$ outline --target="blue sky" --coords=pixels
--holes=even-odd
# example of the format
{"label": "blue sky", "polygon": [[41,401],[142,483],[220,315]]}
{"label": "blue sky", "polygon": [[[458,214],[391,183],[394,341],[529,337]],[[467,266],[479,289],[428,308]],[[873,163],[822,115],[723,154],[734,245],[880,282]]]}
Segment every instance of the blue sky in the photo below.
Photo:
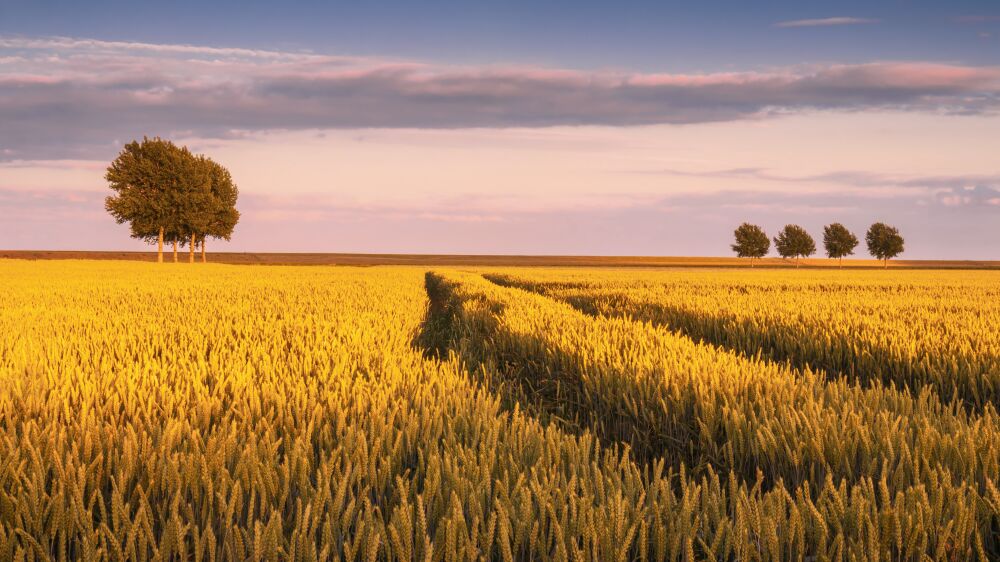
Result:
{"label": "blue sky", "polygon": [[725,255],[734,225],[751,219],[773,233],[787,222],[801,223],[818,235],[823,224],[838,220],[859,231],[876,219],[898,224],[910,242],[906,257],[1000,258],[1000,5],[994,2],[505,2],[208,3],[64,2],[0,2],[0,248],[140,249],[103,211],[103,170],[124,142],[147,135],[169,136],[228,165],[241,188],[243,220],[232,242],[218,246],[234,250],[410,252]]}
{"label": "blue sky", "polygon": [[[585,68],[612,67],[636,70],[713,70],[834,61],[853,62],[872,60],[956,60],[968,63],[994,63],[1000,60],[1000,44],[980,35],[1000,33],[1000,4],[988,1],[800,1],[610,2],[570,1],[496,2],[441,1],[301,2],[213,1],[140,2],[16,1],[0,2],[0,34],[55,35],[113,40],[311,50],[342,54],[403,56],[449,62],[474,63],[516,62]],[[879,21],[870,24],[788,27],[774,27],[780,22],[847,17]]]}

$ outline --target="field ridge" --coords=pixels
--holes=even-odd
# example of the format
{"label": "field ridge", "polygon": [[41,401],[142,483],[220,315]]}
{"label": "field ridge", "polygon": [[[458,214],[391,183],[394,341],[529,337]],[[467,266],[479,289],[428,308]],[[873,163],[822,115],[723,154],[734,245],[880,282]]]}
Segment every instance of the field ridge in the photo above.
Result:
{"label": "field ridge", "polygon": [[[749,268],[748,260],[732,257],[659,256],[518,255],[484,254],[475,255],[443,254],[363,253],[257,252],[210,252],[207,257],[210,262],[240,265],[348,265],[361,266],[384,265],[447,266],[527,266],[550,267],[628,267],[633,268],[660,267],[718,267]],[[28,250],[0,250],[0,259],[41,260],[119,260],[155,262],[156,252],[119,251]],[[903,260],[890,260],[889,269],[1000,269],[1000,260]],[[881,261],[868,259],[849,259],[843,263],[846,269],[882,269]],[[764,258],[755,262],[756,268],[794,268],[795,263],[781,258]],[[832,269],[837,267],[837,261],[822,258],[801,259],[802,268]],[[180,261],[185,262],[188,256],[182,251]],[[164,258],[169,262],[171,257],[167,254]]]}

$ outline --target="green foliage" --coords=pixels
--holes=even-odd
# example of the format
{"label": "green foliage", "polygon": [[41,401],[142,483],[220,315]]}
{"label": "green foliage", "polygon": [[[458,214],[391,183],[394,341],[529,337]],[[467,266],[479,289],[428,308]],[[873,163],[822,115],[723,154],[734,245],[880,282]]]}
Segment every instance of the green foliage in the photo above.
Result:
{"label": "green foliage", "polygon": [[185,160],[186,180],[182,190],[176,193],[176,202],[173,207],[174,214],[173,221],[181,235],[180,241],[182,245],[189,243],[192,234],[199,236],[207,230],[217,202],[213,196],[213,179],[211,167],[202,156],[196,156],[189,153]]}
{"label": "green foliage", "polygon": [[211,236],[215,238],[229,240],[241,214],[235,208],[238,197],[238,189],[234,182],[230,173],[226,168],[206,157],[202,157],[208,166],[211,180],[211,192],[213,201],[208,210],[206,224],[202,236]]}
{"label": "green foliage", "polygon": [[815,242],[805,229],[797,225],[791,224],[785,226],[774,240],[776,249],[783,258],[791,258],[808,257],[816,252]]}
{"label": "green foliage", "polygon": [[834,223],[824,227],[823,241],[828,257],[838,259],[849,255],[853,255],[855,249],[859,242],[856,236],[840,223]]}
{"label": "green foliage", "polygon": [[179,147],[167,140],[143,137],[142,142],[134,141],[124,146],[120,154],[110,165],[105,177],[115,194],[106,198],[104,206],[119,224],[130,223],[132,237],[152,242],[157,239],[160,229],[164,229],[165,239],[169,241],[180,239],[180,226],[177,222],[177,209],[183,194],[191,189],[189,177],[191,156],[187,149]]}
{"label": "green foliage", "polygon": [[880,260],[886,261],[899,255],[904,251],[904,241],[897,228],[893,227],[881,222],[877,222],[870,227],[866,235],[866,242],[870,254]]}
{"label": "green foliage", "polygon": [[759,226],[747,223],[743,223],[734,231],[735,243],[730,246],[738,257],[749,257],[752,263],[753,259],[764,257],[768,252],[770,248],[770,241],[764,231]]}

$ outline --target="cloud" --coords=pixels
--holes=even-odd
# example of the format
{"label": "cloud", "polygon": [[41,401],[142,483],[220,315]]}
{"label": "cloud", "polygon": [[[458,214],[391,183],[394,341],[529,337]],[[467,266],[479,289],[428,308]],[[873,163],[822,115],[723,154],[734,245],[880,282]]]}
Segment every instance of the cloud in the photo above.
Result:
{"label": "cloud", "polygon": [[140,52],[172,54],[283,59],[307,58],[313,55],[302,52],[289,52],[236,48],[221,48],[180,44],[163,44],[117,41],[107,41],[61,37],[47,38],[0,37],[0,49],[23,50],[40,50],[51,51],[84,50],[94,52]]}
{"label": "cloud", "polygon": [[989,208],[1000,212],[1000,189],[991,186],[981,185],[961,187],[954,187],[940,192],[936,194],[938,202],[944,206],[955,207]]}
{"label": "cloud", "polygon": [[0,142],[0,160],[81,159],[112,154],[122,142],[147,134],[215,138],[225,138],[257,131],[338,128],[456,128],[543,127],[563,125],[600,125],[619,126],[697,123],[754,119],[797,111],[890,109],[978,114],[995,111],[1000,103],[1000,68],[923,62],[880,62],[864,64],[805,66],[766,71],[699,74],[666,74],[571,70],[516,66],[443,66],[416,62],[241,49],[69,39],[0,39],[0,118],[5,130]]}
{"label": "cloud", "polygon": [[11,221],[43,221],[91,219],[103,219],[108,218],[104,209],[104,194],[81,190],[31,190],[7,188],[0,185],[0,215]]}
{"label": "cloud", "polygon": [[826,18],[793,20],[777,22],[772,26],[780,28],[814,27],[852,25],[872,24],[880,22],[879,20],[866,18],[852,17],[830,17]]}
{"label": "cloud", "polygon": [[954,18],[957,23],[974,24],[996,22],[1000,22],[1000,15],[987,15],[982,14],[978,15],[965,15]]}
{"label": "cloud", "polygon": [[73,170],[102,171],[106,169],[107,165],[104,161],[84,160],[12,160],[8,161],[0,161],[0,169],[37,168],[41,168],[61,170]]}
{"label": "cloud", "polygon": [[637,171],[641,173],[664,174],[673,176],[715,178],[750,179],[777,183],[810,184],[834,184],[859,188],[906,188],[960,193],[972,189],[995,189],[988,185],[1000,186],[1000,174],[988,175],[949,175],[931,176],[879,173],[849,170],[845,170],[798,176],[776,174],[762,168],[734,168],[719,170],[695,171],[668,169]]}
{"label": "cloud", "polygon": [[364,203],[345,198],[318,194],[287,194],[279,196],[250,193],[242,195],[239,207],[245,219],[255,222],[278,223],[287,221],[352,223],[378,221],[420,220],[427,222],[458,223],[503,222],[508,220],[503,211],[480,205],[476,197],[461,197],[456,199],[413,202],[397,201],[386,203]]}
{"label": "cloud", "polygon": [[832,214],[855,214],[874,203],[878,204],[884,201],[885,197],[861,197],[839,191],[793,192],[771,190],[750,192],[746,191],[726,189],[726,190],[676,194],[665,198],[657,204],[663,210],[679,214],[690,213],[701,215],[709,212],[727,215],[751,214],[756,216],[793,217],[828,216]]}
{"label": "cloud", "polygon": [[[328,195],[272,195],[244,194],[239,202],[243,217],[232,242],[210,242],[209,251],[255,251],[552,254],[587,255],[728,255],[733,228],[744,220],[760,224],[771,234],[788,222],[800,224],[817,236],[828,222],[841,221],[859,235],[875,220],[886,220],[899,227],[908,241],[908,258],[997,258],[996,211],[1000,213],[1000,191],[992,187],[975,187],[929,197],[915,189],[898,195],[875,193],[860,195],[830,189],[811,191],[749,191],[729,190],[682,193],[650,199],[649,194],[607,194],[620,200],[618,205],[603,207],[481,210],[483,203],[476,195],[456,197],[446,203],[424,201],[409,203],[363,204]],[[66,249],[151,250],[150,246],[129,239],[127,225],[117,225],[103,211],[103,194],[83,191],[62,192],[0,189],[0,237],[6,249]]]}

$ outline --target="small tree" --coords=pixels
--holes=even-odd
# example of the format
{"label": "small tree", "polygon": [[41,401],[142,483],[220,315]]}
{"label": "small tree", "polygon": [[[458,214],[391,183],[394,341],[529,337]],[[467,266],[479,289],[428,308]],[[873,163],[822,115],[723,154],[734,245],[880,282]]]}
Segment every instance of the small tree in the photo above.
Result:
{"label": "small tree", "polygon": [[774,240],[776,249],[783,258],[796,258],[796,267],[799,267],[799,257],[807,257],[815,253],[816,249],[814,241],[805,229],[797,225],[790,224],[785,226],[779,234]]}
{"label": "small tree", "polygon": [[897,256],[904,251],[904,241],[897,228],[888,225],[880,222],[877,222],[868,229],[866,236],[866,241],[869,253],[874,257],[883,261],[884,268],[887,268],[888,260]]}
{"label": "small tree", "polygon": [[840,223],[834,223],[824,227],[823,241],[828,257],[839,260],[839,266],[842,267],[842,258],[849,255],[853,255],[855,249],[859,242],[856,236]]}
{"label": "small tree", "polygon": [[763,258],[769,251],[770,247],[770,241],[764,231],[759,226],[747,223],[743,223],[734,231],[735,243],[731,245],[732,250],[736,253],[738,257],[745,257],[750,258],[750,266],[753,267],[755,259]]}

